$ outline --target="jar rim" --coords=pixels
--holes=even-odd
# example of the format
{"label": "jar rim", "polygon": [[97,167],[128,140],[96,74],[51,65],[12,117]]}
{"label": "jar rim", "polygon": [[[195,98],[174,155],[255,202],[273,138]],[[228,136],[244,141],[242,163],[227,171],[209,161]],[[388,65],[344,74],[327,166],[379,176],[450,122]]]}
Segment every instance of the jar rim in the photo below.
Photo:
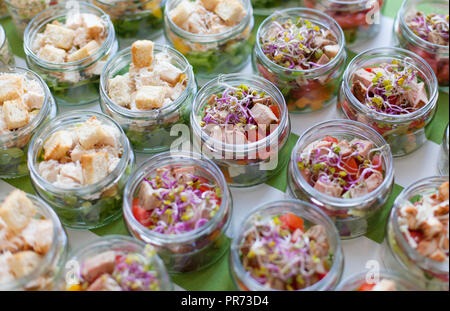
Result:
{"label": "jar rim", "polygon": [[[8,4],[10,6],[16,9],[26,9],[26,7],[22,7],[17,5],[18,4],[14,4],[11,0],[4,0],[4,2]],[[49,3],[50,3],[50,0],[44,0]]]}
{"label": "jar rim", "polygon": [[[181,151],[173,152],[168,151],[154,156],[148,159],[137,168],[130,177],[125,187],[123,203],[123,208],[124,218],[130,222],[130,226],[138,229],[147,238],[157,245],[164,245],[172,243],[184,243],[197,238],[210,231],[226,216],[227,212],[232,213],[232,199],[225,178],[219,168],[215,163],[198,153]],[[165,165],[175,165],[181,161],[184,161],[201,168],[211,175],[221,190],[222,196],[222,201],[218,212],[204,225],[191,231],[173,235],[165,234],[152,231],[137,221],[132,212],[131,202],[137,189],[149,172]],[[229,219],[232,219],[230,214]]]}
{"label": "jar rim", "polygon": [[0,49],[2,48],[6,41],[6,35],[3,27],[0,23]]}
{"label": "jar rim", "polygon": [[321,286],[329,283],[334,275],[338,274],[340,279],[341,270],[343,263],[343,253],[341,244],[341,240],[334,224],[328,216],[323,211],[312,204],[303,201],[291,199],[286,199],[278,201],[268,202],[254,208],[248,212],[241,223],[240,228],[237,234],[233,236],[232,242],[230,247],[231,257],[230,269],[235,271],[244,285],[257,290],[262,290],[279,291],[267,287],[259,283],[251,277],[245,269],[239,257],[239,244],[242,239],[242,235],[246,226],[254,215],[263,214],[272,215],[280,213],[284,210],[289,211],[302,217],[309,218],[301,215],[305,211],[313,217],[320,218],[324,222],[319,224],[324,226],[329,239],[333,240],[328,242],[334,246],[333,261],[332,266],[324,278],[312,285],[299,291],[312,290],[320,290]]}
{"label": "jar rim", "polygon": [[[93,1],[98,2],[102,5],[113,8],[118,4],[116,3],[124,2],[128,2],[131,0],[105,0],[95,0]],[[152,1],[153,0],[141,0],[140,2],[133,5],[129,5],[127,6],[133,8],[136,7],[142,6]],[[164,0],[160,1],[163,3]]]}
{"label": "jar rim", "polygon": [[[356,56],[351,60],[346,69],[343,76],[342,88],[350,102],[357,107],[358,110],[364,113],[369,117],[375,119],[388,123],[406,122],[420,118],[435,108],[437,104],[438,92],[438,84],[436,75],[428,63],[423,58],[416,54],[405,49],[394,47],[382,47],[380,48],[374,48],[366,50]],[[362,67],[356,67],[357,62],[367,57],[374,59],[384,58],[393,60],[397,59],[397,55],[392,55],[396,53],[400,54],[404,57],[411,58],[412,62],[410,64],[414,66],[417,71],[423,74],[431,77],[431,82],[428,77],[424,82],[430,91],[428,102],[421,108],[411,113],[400,115],[392,115],[385,113],[381,113],[371,109],[357,99],[351,90],[351,83],[352,76],[355,70]],[[418,64],[424,68],[418,68]]]}
{"label": "jar rim", "polygon": [[[258,54],[262,55],[262,60],[267,64],[269,64],[279,71],[294,73],[313,74],[318,72],[331,70],[333,68],[341,62],[341,57],[346,54],[345,47],[345,39],[343,31],[339,24],[332,18],[328,15],[315,9],[301,8],[292,8],[276,11],[264,20],[259,27],[256,36],[255,48]],[[292,15],[299,17],[303,16],[306,14],[310,14],[315,15],[322,20],[328,22],[328,23],[337,27],[338,31],[337,35],[338,37],[339,50],[337,55],[329,62],[323,66],[315,68],[302,70],[296,69],[290,69],[277,64],[268,58],[262,50],[260,39],[262,35],[262,31],[276,18],[280,19]],[[329,31],[331,27],[327,27]],[[347,3],[349,2],[343,1]]]}
{"label": "jar rim", "polygon": [[[362,123],[356,121],[344,119],[336,119],[322,122],[313,126],[306,130],[298,140],[291,154],[291,162],[294,176],[293,177],[296,183],[300,182],[300,185],[319,205],[328,204],[332,205],[335,210],[346,210],[352,208],[357,208],[372,199],[387,188],[392,184],[394,177],[393,156],[389,145],[380,134],[370,127]],[[377,144],[380,149],[385,165],[385,175],[382,183],[373,191],[361,197],[348,199],[344,198],[336,198],[325,194],[317,190],[306,181],[301,174],[296,161],[301,145],[306,143],[306,139],[312,134],[324,128],[333,127],[343,128],[343,126],[348,127],[344,132],[351,133],[355,133],[351,129],[364,131],[367,136],[372,136],[382,143]],[[372,138],[364,137],[373,143],[377,143]],[[356,137],[360,135],[352,134]]]}

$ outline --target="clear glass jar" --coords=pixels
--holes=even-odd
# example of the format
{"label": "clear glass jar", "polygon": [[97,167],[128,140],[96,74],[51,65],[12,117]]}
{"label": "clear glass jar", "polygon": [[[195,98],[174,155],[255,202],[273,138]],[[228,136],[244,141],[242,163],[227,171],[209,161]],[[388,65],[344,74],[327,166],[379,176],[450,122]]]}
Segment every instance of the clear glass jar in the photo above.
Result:
{"label": "clear glass jar", "polygon": [[449,175],[449,125],[447,125],[444,135],[443,142],[442,140],[438,163],[438,170],[440,174],[440,175],[447,176]]}
{"label": "clear glass jar", "polygon": [[354,47],[375,37],[379,32],[381,28],[381,21],[377,19],[381,17],[381,12],[385,1],[381,0],[353,0],[349,1],[337,0],[303,0],[304,4],[307,8],[316,9],[325,13],[335,20],[342,27],[345,37],[347,47]]}
{"label": "clear glass jar", "polygon": [[91,0],[93,4],[94,4],[106,12],[110,17],[115,28],[116,34],[121,48],[127,47],[133,42],[140,39],[157,39],[162,33],[164,17],[163,16],[165,0],[146,0],[142,1],[126,0],[117,0],[113,1],[107,0]]}
{"label": "clear glass jar", "polygon": [[23,75],[28,79],[36,81],[43,88],[45,95],[44,102],[40,111],[26,126],[14,131],[4,134],[0,134],[0,178],[16,178],[28,175],[27,160],[27,154],[30,140],[35,132],[48,121],[49,121],[56,117],[57,113],[57,107],[55,102],[49,89],[43,80],[35,73],[27,69],[16,67],[4,67],[0,69],[0,73],[15,74]]}
{"label": "clear glass jar", "polygon": [[[279,90],[270,82],[258,76],[237,74],[221,75],[206,84],[196,95],[191,115],[191,124],[193,131],[193,140],[195,149],[214,161],[222,171],[228,184],[233,187],[248,187],[263,183],[280,172],[287,162],[289,150],[287,143],[291,129],[290,120],[284,98]],[[279,109],[279,116],[280,122],[276,129],[263,139],[252,143],[242,144],[231,144],[216,140],[210,137],[200,125],[201,117],[205,107],[212,95],[222,92],[230,86],[236,87],[242,84],[257,91],[262,92],[271,97]]]}
{"label": "clear glass jar", "polygon": [[449,0],[405,0],[400,9],[394,22],[394,31],[393,36],[395,44],[420,56],[431,66],[437,77],[439,86],[444,90],[449,88],[449,45],[437,45],[423,39],[414,33],[406,24],[406,18],[411,14],[417,11],[442,14],[448,15]]}
{"label": "clear glass jar", "polygon": [[[208,267],[218,261],[226,252],[229,248],[230,242],[225,233],[231,223],[232,207],[232,199],[229,189],[223,176],[218,167],[212,162],[198,154],[181,152],[173,153],[167,152],[152,157],[141,165],[130,178],[125,189],[125,199],[123,205],[124,218],[129,231],[136,238],[154,246],[171,274],[194,271]],[[178,168],[195,167],[196,175],[212,181],[219,187],[222,195],[221,205],[215,216],[204,225],[191,231],[178,234],[164,234],[152,231],[137,221],[132,211],[132,203],[144,179],[155,174],[157,169],[167,166]]]}
{"label": "clear glass jar", "polygon": [[371,271],[370,273],[366,272],[353,275],[339,284],[336,289],[336,291],[370,291],[372,286],[369,287],[369,289],[364,289],[361,287],[365,287],[369,284],[374,286],[379,283],[379,281],[386,280],[393,281],[395,285],[395,291],[419,291],[423,289],[416,285],[414,281],[409,278],[405,276],[400,275],[393,271],[380,270],[382,271],[377,272],[373,272],[377,274],[378,282],[369,278],[369,280],[372,282],[368,283],[367,277],[372,275]]}
{"label": "clear glass jar", "polygon": [[128,236],[112,235],[97,238],[72,251],[67,258],[65,265],[58,279],[57,290],[69,290],[73,291],[78,284],[70,284],[80,281],[81,270],[85,261],[104,252],[113,251],[118,255],[124,255],[135,254],[140,257],[145,258],[148,263],[152,266],[152,271],[156,273],[156,278],[159,285],[159,290],[164,291],[169,291],[173,290],[173,285],[162,261],[156,254],[152,254],[152,250],[147,248],[144,243]]}
{"label": "clear glass jar", "polygon": [[[42,258],[38,266],[30,273],[22,277],[10,282],[2,283],[0,281],[0,291],[7,291],[36,290],[42,291],[52,290],[56,284],[56,279],[63,264],[66,257],[66,253],[68,249],[68,239],[65,230],[62,225],[55,212],[40,198],[29,194],[26,194],[36,208],[37,214],[33,217],[36,219],[46,219],[51,220],[53,228],[52,243],[46,254],[42,256]],[[0,203],[5,199],[2,196]]]}
{"label": "clear glass jar", "polygon": [[[394,180],[394,173],[393,160],[389,146],[383,138],[372,129],[361,123],[348,120],[331,120],[316,125],[310,128],[301,136],[293,150],[288,171],[288,186],[289,194],[294,197],[316,205],[320,208],[329,216],[333,219],[341,238],[346,239],[354,238],[366,234],[370,217],[386,203],[392,191]],[[307,146],[313,142],[323,139],[330,134],[339,140],[344,138],[350,140],[356,138],[371,141],[375,148],[379,148],[384,170],[384,180],[375,190],[361,197],[348,199],[333,197],[320,192],[310,185],[303,177],[297,163],[298,154]]]}
{"label": "clear glass jar", "polygon": [[10,46],[4,30],[2,25],[0,25],[0,66],[14,66],[15,64],[15,60]]}
{"label": "clear glass jar", "polygon": [[223,74],[239,72],[247,65],[252,47],[250,39],[254,23],[252,7],[249,0],[241,0],[247,13],[247,14],[239,24],[228,30],[222,33],[209,35],[203,35],[191,33],[180,28],[169,17],[169,13],[183,0],[167,0],[165,7],[164,28],[165,34],[167,41],[185,56],[193,67],[198,83],[202,85],[209,80],[214,78],[219,74]]}
{"label": "clear glass jar", "polygon": [[[28,152],[28,166],[33,187],[39,196],[45,200],[56,212],[65,226],[77,229],[91,229],[100,227],[112,222],[121,216],[121,209],[125,185],[135,166],[135,157],[128,140],[120,125],[106,115],[90,111],[77,111],[60,115],[51,122],[37,131],[33,137]],[[38,170],[38,163],[40,162],[44,143],[53,133],[84,123],[93,116],[103,124],[110,126],[119,130],[120,134],[120,143],[123,149],[122,156],[115,169],[103,179],[96,183],[74,188],[62,188],[54,185],[41,176]]]}
{"label": "clear glass jar", "polygon": [[41,12],[53,5],[65,3],[66,0],[4,0],[5,3],[8,9],[9,13],[13,20],[18,36],[22,37],[27,26],[32,19]]}
{"label": "clear glass jar", "polygon": [[0,19],[9,16],[9,12],[8,11],[4,0],[0,0]]}
{"label": "clear glass jar", "polygon": [[33,44],[37,35],[45,29],[46,25],[56,20],[61,23],[65,22],[68,15],[74,8],[68,8],[64,5],[53,6],[40,14],[34,18],[25,31],[24,38],[24,48],[28,67],[41,75],[48,85],[58,103],[62,105],[78,105],[89,104],[98,101],[99,97],[99,84],[101,71],[95,65],[104,66],[109,58],[113,57],[118,50],[118,46],[113,25],[109,17],[100,9],[86,2],[77,3],[80,14],[87,13],[95,15],[101,18],[106,25],[107,37],[101,46],[93,55],[75,62],[59,63],[55,63],[49,62],[38,57],[33,51]]}
{"label": "clear glass jar", "polygon": [[[344,36],[341,27],[332,19],[319,11],[301,8],[296,8],[292,9],[288,9],[277,12],[267,18],[258,29],[257,38],[253,54],[253,66],[255,71],[273,83],[280,89],[286,100],[288,106],[289,112],[300,113],[305,113],[321,109],[330,105],[336,103],[340,79],[345,69],[346,60],[346,56]],[[264,38],[271,25],[275,22],[282,22],[289,19],[295,20],[299,17],[308,20],[314,24],[326,29],[330,30],[338,41],[339,46],[339,50],[336,56],[329,62],[321,67],[305,70],[290,69],[279,65],[270,60],[264,53],[261,44],[260,38]]]}
{"label": "clear glass jar", "polygon": [[434,193],[444,182],[448,182],[448,177],[440,177],[436,176],[419,180],[403,190],[397,198],[391,211],[389,220],[386,228],[387,242],[381,257],[384,263],[387,268],[408,276],[414,279],[416,284],[428,290],[449,290],[449,268],[448,263],[435,261],[421,254],[409,244],[405,236],[400,230],[398,220],[399,214],[399,210],[403,202],[408,201],[414,201],[418,196],[426,194]]}
{"label": "clear glass jar", "polygon": [[259,283],[251,277],[244,267],[240,258],[239,249],[239,245],[244,237],[245,233],[251,226],[251,219],[256,216],[265,217],[271,217],[282,214],[291,213],[300,217],[304,220],[304,226],[309,227],[316,225],[320,225],[324,227],[326,232],[333,260],[328,272],[322,279],[313,285],[303,290],[314,290],[325,291],[334,289],[339,282],[343,271],[344,257],[339,236],[333,223],[324,213],[314,206],[308,203],[297,200],[282,200],[280,201],[267,203],[259,207],[254,209],[248,214],[239,227],[238,232],[233,237],[230,254],[230,273],[234,283],[239,290],[246,291],[261,291],[274,290]]}
{"label": "clear glass jar", "polygon": [[172,60],[172,65],[180,69],[187,78],[187,84],[185,89],[181,96],[171,104],[159,109],[148,111],[135,111],[119,106],[112,101],[107,94],[107,85],[109,80],[119,74],[123,74],[128,71],[129,66],[132,62],[131,47],[123,50],[107,63],[101,77],[100,86],[101,99],[100,103],[103,112],[109,115],[119,123],[127,135],[135,152],[150,153],[156,153],[169,150],[170,146],[178,137],[170,135],[171,129],[175,124],[184,124],[188,127],[192,104],[194,99],[194,95],[197,91],[197,87],[192,69],[184,56],[177,51],[169,47],[155,43],[154,48],[155,53],[163,52],[168,54]]}
{"label": "clear glass jar", "polygon": [[253,7],[254,15],[257,16],[268,16],[270,15],[277,10],[292,7],[298,7],[300,3],[300,0],[251,0],[251,3]]}
{"label": "clear glass jar", "polygon": [[[433,118],[437,105],[438,93],[437,80],[435,75],[430,66],[419,56],[409,51],[398,48],[384,47],[386,48],[379,48],[371,49],[357,55],[349,64],[344,74],[343,80],[339,94],[339,100],[338,105],[347,118],[361,122],[375,129],[390,144],[393,157],[398,157],[406,155],[418,149],[427,141],[425,133],[425,128]],[[351,82],[355,71],[361,68],[374,67],[382,62],[391,63],[393,60],[401,62],[405,59],[410,59],[408,63],[414,67],[420,73],[420,78],[424,81],[428,96],[429,101],[421,108],[411,113],[399,115],[393,115],[377,112],[363,104],[355,97],[351,90]]]}

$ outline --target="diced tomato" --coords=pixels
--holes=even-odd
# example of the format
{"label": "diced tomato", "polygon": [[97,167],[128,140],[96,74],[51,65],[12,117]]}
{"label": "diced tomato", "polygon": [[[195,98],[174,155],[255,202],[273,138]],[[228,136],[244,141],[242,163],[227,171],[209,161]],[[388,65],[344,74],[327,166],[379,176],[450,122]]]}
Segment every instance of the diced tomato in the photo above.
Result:
{"label": "diced tomato", "polygon": [[357,291],[372,291],[375,285],[375,284],[364,283],[364,284],[359,287]]}
{"label": "diced tomato", "polygon": [[327,274],[328,273],[324,273],[322,274],[323,273],[318,273],[319,280],[322,280]]}
{"label": "diced tomato", "polygon": [[365,70],[371,73],[374,72],[372,71],[378,67],[371,67],[369,68],[365,68]]}
{"label": "diced tomato", "polygon": [[418,243],[423,240],[423,235],[420,231],[414,230],[409,230],[409,232],[412,238]]}
{"label": "diced tomato", "polygon": [[280,116],[279,107],[276,105],[272,105],[269,107],[278,119],[280,118]]}
{"label": "diced tomato", "polygon": [[344,166],[343,164],[343,166],[347,171],[349,174],[354,175],[358,173],[358,165],[356,161],[353,157],[349,157],[351,158],[343,159]]}
{"label": "diced tomato", "polygon": [[302,218],[296,215],[291,213],[288,213],[283,215],[279,218],[280,220],[283,224],[285,226],[291,230],[294,231],[297,229],[304,230],[304,222]]}
{"label": "diced tomato", "polygon": [[324,141],[335,143],[339,143],[338,139],[335,138],[331,136],[327,136],[323,139],[321,140]]}
{"label": "diced tomato", "polygon": [[376,170],[377,170],[381,173],[383,173],[383,168],[381,156],[378,154],[377,154],[373,157],[372,162],[373,166],[374,165]]}
{"label": "diced tomato", "polygon": [[137,198],[133,200],[133,202],[132,211],[134,216],[138,222],[142,224],[144,226],[150,226],[152,223],[151,218],[150,220],[151,213],[143,208],[141,207],[140,206],[139,201]]}

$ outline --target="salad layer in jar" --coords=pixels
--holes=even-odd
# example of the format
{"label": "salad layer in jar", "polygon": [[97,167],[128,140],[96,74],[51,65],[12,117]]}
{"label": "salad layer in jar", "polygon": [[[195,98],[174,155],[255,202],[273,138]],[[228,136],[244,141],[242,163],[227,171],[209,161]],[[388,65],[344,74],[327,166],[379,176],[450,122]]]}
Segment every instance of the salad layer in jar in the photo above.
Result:
{"label": "salad layer in jar", "polygon": [[242,77],[236,74],[222,76],[210,82],[197,94],[191,116],[191,122],[194,128],[194,144],[207,156],[211,158],[221,169],[230,185],[240,187],[252,186],[264,182],[279,172],[284,165],[282,154],[287,155],[286,142],[290,132],[290,123],[284,100],[279,91],[268,81],[255,76]]}
{"label": "salad layer in jar", "polygon": [[450,140],[449,135],[449,125],[447,125],[441,145],[438,162],[438,170],[440,175],[444,176],[448,176],[449,174],[449,144]]}
{"label": "salad layer in jar", "polygon": [[9,14],[8,9],[7,11],[7,7],[4,0],[0,0],[0,19],[8,16]]}
{"label": "salad layer in jar", "polygon": [[168,0],[165,9],[165,33],[168,40],[173,46],[185,56],[193,67],[197,78],[205,82],[213,78],[220,73],[230,73],[237,72],[244,68],[247,63],[252,44],[249,40],[253,26],[252,8],[249,0],[198,0],[194,1],[184,0]]}
{"label": "salad layer in jar", "polygon": [[437,96],[437,84],[436,77],[429,66],[418,56],[408,51],[395,48],[381,48],[366,51],[360,54],[351,62],[344,75],[344,81],[342,85],[339,100],[339,105],[347,118],[361,122],[373,128],[384,137],[390,145],[394,156],[401,156],[411,153],[420,147],[427,141],[425,135],[425,127],[432,119],[436,110]]}
{"label": "salad layer in jar", "polygon": [[392,190],[393,178],[392,156],[386,143],[376,132],[358,122],[339,120],[335,120],[322,123],[309,129],[299,140],[293,150],[289,170],[288,183],[291,195],[297,198],[311,202],[320,206],[335,221],[342,238],[352,238],[366,233],[369,218],[385,204]]}
{"label": "salad layer in jar", "polygon": [[298,7],[301,1],[297,0],[251,0],[251,2],[255,16],[268,16],[277,10],[290,7]]}
{"label": "salad layer in jar", "polygon": [[276,85],[284,95],[290,112],[308,112],[321,109],[335,102],[339,85],[339,80],[344,70],[346,55],[344,48],[343,36],[342,31],[335,21],[318,11],[306,9],[288,9],[275,13],[267,18],[259,28],[253,58],[254,67],[261,75]]}
{"label": "salad layer in jar", "polygon": [[[6,66],[11,65],[11,66],[15,64],[15,59],[10,46],[4,30],[2,25],[0,25],[0,66]],[[0,15],[1,17],[1,12]]]}
{"label": "salad layer in jar", "polygon": [[437,77],[439,86],[448,89],[449,83],[449,19],[448,8],[449,4],[448,0],[435,0],[431,1],[415,0],[409,0],[404,2],[398,14],[394,24],[394,39],[398,45],[419,55],[431,66]]}
{"label": "salad layer in jar", "polygon": [[168,150],[177,137],[170,135],[172,127],[177,124],[187,124],[196,87],[191,67],[183,56],[171,48],[157,44],[147,40],[141,40],[133,43],[132,47],[121,52],[107,65],[101,81],[102,109],[121,124],[136,152],[159,152]]}
{"label": "salad layer in jar", "polygon": [[14,190],[0,203],[0,289],[5,290],[51,290],[54,285],[54,280],[65,254],[67,242],[67,238],[61,225],[55,213],[40,200],[19,190]]}
{"label": "salad layer in jar", "polygon": [[177,154],[164,153],[152,158],[141,166],[125,190],[128,200],[124,205],[124,215],[129,229],[137,238],[155,246],[159,254],[171,273],[185,272],[198,270],[212,264],[222,256],[229,244],[224,232],[228,227],[231,215],[231,202],[229,191],[219,170],[212,162],[183,153]]}
{"label": "salad layer in jar", "polygon": [[381,270],[375,273],[371,272],[360,273],[352,276],[346,280],[340,283],[336,289],[338,291],[417,291],[424,290],[415,284],[414,280],[392,271]]}

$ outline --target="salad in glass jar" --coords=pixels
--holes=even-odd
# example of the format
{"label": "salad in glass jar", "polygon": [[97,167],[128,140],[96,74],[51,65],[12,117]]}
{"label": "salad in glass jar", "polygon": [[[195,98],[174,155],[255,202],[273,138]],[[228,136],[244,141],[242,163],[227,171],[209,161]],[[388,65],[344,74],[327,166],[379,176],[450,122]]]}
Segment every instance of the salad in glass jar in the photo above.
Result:
{"label": "salad in glass jar", "polygon": [[354,58],[346,70],[339,97],[339,105],[347,118],[361,122],[373,128],[384,137],[390,145],[394,156],[401,156],[411,153],[423,145],[427,140],[425,134],[425,127],[432,119],[436,110],[438,93],[436,75],[421,57],[403,49],[395,48],[379,48],[363,52]]}
{"label": "salad in glass jar", "polygon": [[200,84],[215,77],[220,73],[229,73],[238,72],[246,66],[252,47],[250,40],[253,23],[252,5],[249,0],[198,0],[194,1],[184,0],[168,0],[165,7],[165,34],[168,41],[187,58],[193,69]]}
{"label": "salad in glass jar", "polygon": [[255,71],[276,85],[281,91],[285,98],[290,112],[303,113],[318,110],[328,106],[336,102],[340,78],[345,69],[346,53],[344,47],[344,39],[342,31],[338,24],[328,16],[318,11],[301,8],[297,8],[279,11],[270,16],[263,22],[258,30],[256,43],[253,55],[253,64]]}
{"label": "salad in glass jar", "polygon": [[450,143],[449,136],[449,125],[447,125],[441,145],[438,162],[438,170],[440,175],[447,176],[449,175],[449,141]]}
{"label": "salad in glass jar", "polygon": [[4,29],[2,25],[0,25],[0,66],[13,66],[15,63],[14,54],[13,56],[12,51],[5,33]]}
{"label": "salad in glass jar", "polygon": [[352,276],[340,283],[336,289],[338,291],[418,291],[423,290],[415,284],[414,280],[413,280],[408,277],[404,276],[392,271],[381,270],[381,271],[376,272],[376,276],[371,272],[360,273]]}
{"label": "salad in glass jar", "polygon": [[449,16],[448,12],[449,0],[433,0],[429,1],[419,0],[406,0],[403,4],[397,15],[394,25],[394,42],[403,48],[411,51],[422,57],[431,66],[437,77],[439,86],[444,89],[448,90],[449,82]]}
{"label": "salad in glass jar", "polygon": [[7,7],[4,0],[0,0],[0,19],[3,18],[7,17],[9,14]]}
{"label": "salad in glass jar", "polygon": [[300,4],[301,0],[251,0],[251,2],[255,16],[268,16],[277,10],[290,7],[296,7],[300,6]]}

